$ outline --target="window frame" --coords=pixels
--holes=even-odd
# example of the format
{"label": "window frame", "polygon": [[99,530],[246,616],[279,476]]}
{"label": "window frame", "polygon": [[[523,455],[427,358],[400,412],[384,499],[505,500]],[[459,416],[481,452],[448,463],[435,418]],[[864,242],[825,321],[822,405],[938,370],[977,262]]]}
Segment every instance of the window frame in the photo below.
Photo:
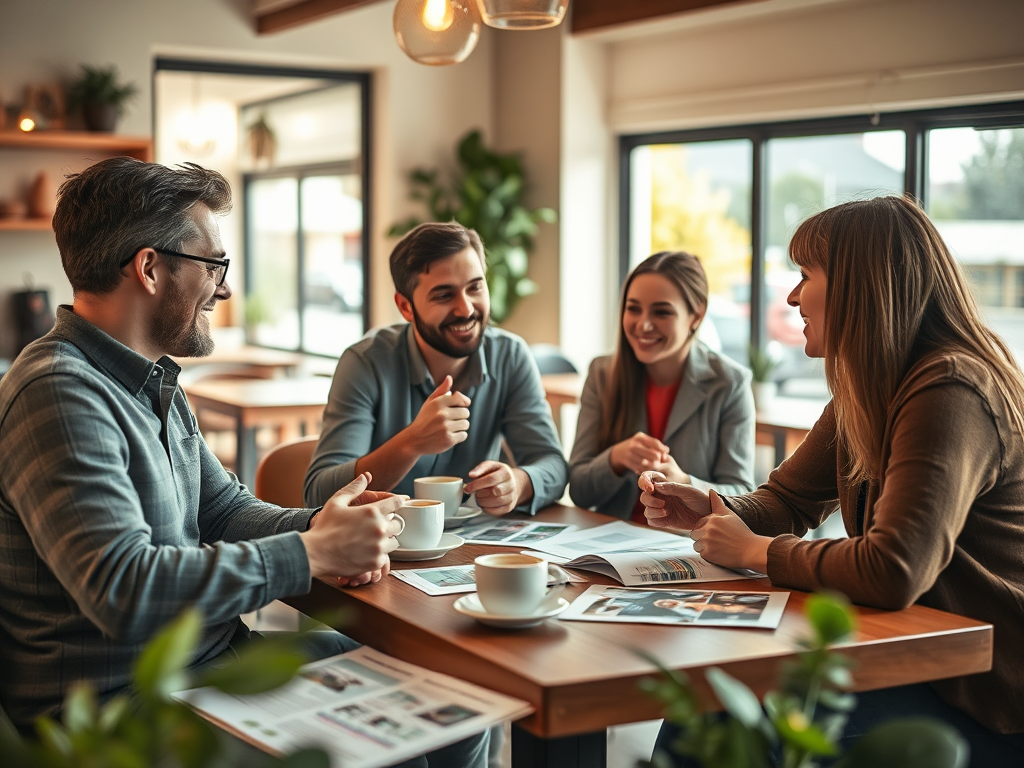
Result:
{"label": "window frame", "polygon": [[[362,227],[361,240],[363,271],[363,290],[362,321],[364,334],[370,327],[372,293],[371,289],[372,241],[372,140],[373,74],[368,71],[346,70],[254,64],[159,56],[153,59],[151,90],[156,93],[155,82],[158,71],[167,71],[266,77],[306,78],[330,81],[330,86],[353,82],[360,88],[360,156],[351,160],[270,169],[243,173],[242,207],[243,211],[243,284],[246,297],[250,291],[250,248],[248,210],[248,186],[251,179],[288,175],[292,172],[331,168],[349,168],[348,173],[359,172],[362,209]],[[297,275],[298,285],[299,339],[298,346],[287,350],[332,359],[337,357],[304,349],[303,328],[304,258],[300,249]],[[153,126],[157,125],[156,98],[151,105]],[[272,347],[246,339],[255,346]],[[300,220],[298,230],[302,249]],[[252,104],[239,104],[240,108]]]}
{"label": "window frame", "polygon": [[762,350],[765,345],[765,238],[767,187],[766,158],[768,140],[782,138],[805,138],[840,134],[903,130],[906,135],[904,191],[926,206],[927,185],[928,131],[939,128],[969,127],[987,129],[1024,127],[1024,100],[935,109],[851,115],[835,117],[629,134],[620,135],[619,142],[618,274],[620,287],[629,273],[631,232],[632,175],[631,154],[636,147],[654,144],[673,144],[745,139],[752,143],[751,206],[750,344]]}

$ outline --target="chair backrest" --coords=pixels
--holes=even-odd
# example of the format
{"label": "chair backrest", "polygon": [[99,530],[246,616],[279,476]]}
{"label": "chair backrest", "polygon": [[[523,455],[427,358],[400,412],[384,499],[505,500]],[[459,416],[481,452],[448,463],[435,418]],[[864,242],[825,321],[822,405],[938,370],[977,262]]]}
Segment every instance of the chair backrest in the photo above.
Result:
{"label": "chair backrest", "polygon": [[306,472],[310,464],[319,436],[311,436],[280,444],[269,451],[260,462],[256,471],[254,487],[254,495],[261,500],[287,508],[301,508],[306,506],[303,499],[303,485]]}
{"label": "chair backrest", "polygon": [[549,344],[537,343],[530,346],[530,350],[537,364],[539,371],[542,375],[551,374],[574,373],[578,372],[576,368],[557,346]]}

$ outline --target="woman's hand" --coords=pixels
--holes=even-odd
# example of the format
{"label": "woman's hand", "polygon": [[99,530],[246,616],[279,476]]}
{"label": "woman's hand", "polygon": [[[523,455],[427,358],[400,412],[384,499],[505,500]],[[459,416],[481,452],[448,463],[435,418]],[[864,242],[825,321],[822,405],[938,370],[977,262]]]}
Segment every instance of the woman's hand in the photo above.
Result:
{"label": "woman's hand", "polygon": [[638,432],[633,436],[612,446],[609,458],[612,469],[616,474],[621,475],[627,470],[639,474],[645,471],[654,469],[655,465],[663,463],[669,456],[669,449],[664,443],[642,432]]}
{"label": "woman's hand", "polygon": [[711,514],[698,521],[691,530],[695,550],[707,561],[728,568],[746,568],[762,573],[767,573],[767,551],[772,539],[754,534],[739,516],[726,506],[718,494],[712,489],[710,494]]}
{"label": "woman's hand", "polygon": [[700,520],[712,512],[708,496],[691,485],[666,481],[665,475],[655,471],[644,471],[637,482],[641,492],[640,501],[645,505],[645,515],[651,527],[665,527],[689,530]]}
{"label": "woman's hand", "polygon": [[687,485],[691,484],[691,477],[679,467],[674,458],[669,453],[663,462],[657,463],[651,468],[652,471],[661,473],[667,482],[682,484]]}

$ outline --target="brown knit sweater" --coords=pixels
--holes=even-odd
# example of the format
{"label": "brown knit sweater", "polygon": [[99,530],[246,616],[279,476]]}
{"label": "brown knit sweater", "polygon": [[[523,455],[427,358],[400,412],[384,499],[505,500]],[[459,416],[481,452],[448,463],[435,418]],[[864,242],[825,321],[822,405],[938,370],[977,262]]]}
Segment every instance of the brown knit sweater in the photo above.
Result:
{"label": "brown knit sweater", "polygon": [[[749,495],[729,498],[729,503],[756,533],[775,537],[768,550],[768,575],[774,584],[804,590],[834,589],[845,594],[855,603],[895,610],[917,603],[990,623],[995,626],[993,667],[990,672],[945,680],[933,685],[944,700],[1000,733],[1024,733],[1024,437],[1012,426],[1001,391],[983,364],[963,355],[932,355],[915,366],[903,382],[889,412],[878,479],[866,484],[861,516],[857,513],[860,484],[850,484],[841,479],[845,458],[836,447],[834,410],[831,403],[793,456],[772,473],[767,483]],[[835,510],[838,504],[850,539],[805,541],[799,538]]]}

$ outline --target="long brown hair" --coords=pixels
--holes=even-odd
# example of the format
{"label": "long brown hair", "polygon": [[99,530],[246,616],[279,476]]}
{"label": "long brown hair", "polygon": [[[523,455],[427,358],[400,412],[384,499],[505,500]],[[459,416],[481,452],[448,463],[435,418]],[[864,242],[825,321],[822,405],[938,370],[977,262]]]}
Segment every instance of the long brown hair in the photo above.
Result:
{"label": "long brown hair", "polygon": [[1004,392],[1012,419],[1018,430],[1024,432],[1024,378],[1008,348],[983,322],[963,274],[931,221],[912,200],[889,196],[842,204],[812,216],[799,226],[790,244],[790,256],[798,266],[822,268],[827,278],[823,346],[826,377],[833,396],[839,441],[851,458],[845,474],[852,483],[877,478],[888,411],[896,393],[913,364],[932,351],[961,352],[984,363]]}
{"label": "long brown hair", "polygon": [[662,251],[649,256],[631,272],[623,285],[620,300],[618,339],[611,369],[607,394],[602,405],[603,411],[600,445],[602,450],[629,436],[643,400],[646,375],[645,367],[636,357],[626,337],[622,322],[629,288],[636,277],[645,274],[657,274],[664,277],[677,287],[690,313],[703,315],[708,301],[708,282],[703,268],[697,256],[684,252]]}

